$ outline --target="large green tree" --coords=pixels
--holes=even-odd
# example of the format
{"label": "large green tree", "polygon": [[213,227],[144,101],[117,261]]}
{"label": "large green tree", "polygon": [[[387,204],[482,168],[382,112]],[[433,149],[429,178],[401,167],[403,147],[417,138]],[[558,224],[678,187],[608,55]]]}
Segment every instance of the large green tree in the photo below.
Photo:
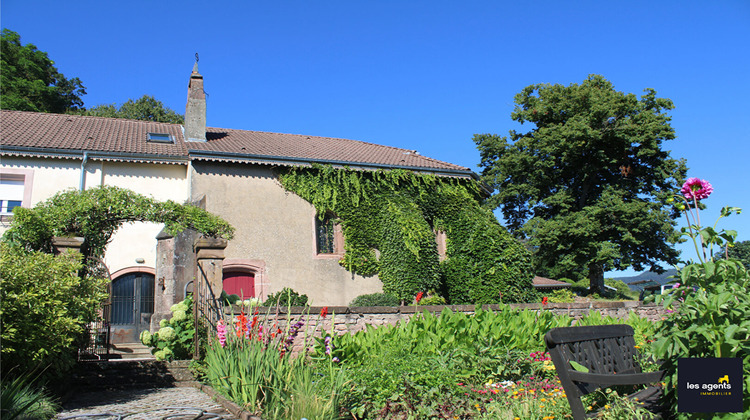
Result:
{"label": "large green tree", "polygon": [[732,247],[728,248],[728,253],[729,257],[739,260],[749,271],[750,269],[750,241],[746,240],[746,241],[735,242]]}
{"label": "large green tree", "polygon": [[167,107],[160,101],[149,95],[144,95],[136,100],[130,99],[118,107],[114,104],[104,104],[79,112],[82,115],[130,119],[180,124],[184,123],[184,117],[173,110]]}
{"label": "large green tree", "polygon": [[0,65],[0,108],[14,110],[44,112],[63,113],[67,111],[76,110],[83,106],[82,96],[86,94],[85,89],[78,77],[68,79],[54,66],[54,62],[48,57],[47,53],[39,50],[32,44],[21,45],[20,34],[8,29],[3,29],[0,42],[1,46]]}
{"label": "large green tree", "polygon": [[687,169],[684,161],[671,158],[668,150],[663,150],[663,142],[676,138],[667,111],[673,108],[671,100],[657,97],[654,89],[646,89],[641,97],[616,91],[611,83],[600,75],[591,75],[580,84],[562,85],[539,84],[528,86],[515,96],[516,106],[510,117],[520,123],[533,125],[526,133],[511,129],[509,137],[485,134],[473,136],[481,155],[482,179],[496,190],[488,203],[494,208],[500,207],[510,230],[533,250],[537,273],[556,277],[589,278],[592,292],[603,292],[603,273],[608,270],[632,267],[641,271],[647,264],[652,270],[661,271],[660,262],[676,263],[678,254],[673,245],[678,237],[674,229],[677,212],[665,202],[682,183]]}

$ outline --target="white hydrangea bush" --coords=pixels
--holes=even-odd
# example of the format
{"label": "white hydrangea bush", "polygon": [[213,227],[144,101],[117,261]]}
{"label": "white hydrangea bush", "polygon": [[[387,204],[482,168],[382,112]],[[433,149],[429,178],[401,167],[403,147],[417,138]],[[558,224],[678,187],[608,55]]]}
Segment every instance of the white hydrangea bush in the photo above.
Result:
{"label": "white hydrangea bush", "polygon": [[140,335],[140,339],[143,344],[152,348],[151,351],[157,360],[191,359],[193,350],[193,341],[195,334],[195,328],[192,313],[192,297],[188,296],[185,300],[174,305],[170,308],[172,315],[170,319],[162,319],[159,324],[160,328],[157,332],[143,331]]}

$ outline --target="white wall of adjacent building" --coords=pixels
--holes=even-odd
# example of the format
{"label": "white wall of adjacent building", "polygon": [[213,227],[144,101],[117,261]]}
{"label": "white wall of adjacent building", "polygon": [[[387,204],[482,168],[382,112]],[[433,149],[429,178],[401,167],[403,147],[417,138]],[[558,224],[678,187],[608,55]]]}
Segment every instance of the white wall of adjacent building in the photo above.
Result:
{"label": "white wall of adjacent building", "polygon": [[[103,185],[116,186],[129,189],[161,201],[171,200],[182,203],[188,199],[187,171],[185,165],[117,162],[89,159],[85,165],[84,188],[88,189]],[[24,181],[23,188],[25,197],[23,207],[32,207],[59,192],[69,189],[79,189],[81,181],[81,160],[67,159],[45,159],[21,157],[3,157],[0,163],[0,176],[10,187],[20,179]],[[105,262],[112,273],[125,268],[140,266],[155,268],[156,235],[164,228],[162,224],[138,222],[125,224],[114,236],[106,251]],[[8,214],[4,214],[0,223],[0,234],[4,233],[10,225]],[[0,195],[4,193],[6,189],[0,187]],[[0,200],[8,199],[1,196]],[[8,189],[13,194],[14,189]]]}

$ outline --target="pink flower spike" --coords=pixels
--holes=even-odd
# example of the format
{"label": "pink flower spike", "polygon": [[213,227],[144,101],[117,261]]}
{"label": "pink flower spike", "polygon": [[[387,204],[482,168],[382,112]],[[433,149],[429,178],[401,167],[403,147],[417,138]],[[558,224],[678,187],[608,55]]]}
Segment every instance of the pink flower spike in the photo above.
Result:
{"label": "pink flower spike", "polygon": [[225,348],[226,342],[226,327],[223,321],[224,320],[219,320],[217,324],[217,335],[221,346]]}
{"label": "pink flower spike", "polygon": [[683,185],[680,191],[686,199],[691,200],[695,199],[697,200],[701,200],[706,198],[713,192],[713,188],[708,181],[695,178],[689,178]]}

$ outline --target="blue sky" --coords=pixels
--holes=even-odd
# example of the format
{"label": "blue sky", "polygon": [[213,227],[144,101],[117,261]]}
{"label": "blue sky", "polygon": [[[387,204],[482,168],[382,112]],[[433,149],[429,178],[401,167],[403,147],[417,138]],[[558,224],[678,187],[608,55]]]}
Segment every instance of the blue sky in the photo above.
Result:
{"label": "blue sky", "polygon": [[[654,88],[659,96],[672,99],[677,107],[671,113],[678,138],[664,144],[674,157],[687,159],[690,176],[708,179],[715,189],[702,220],[713,222],[722,206],[731,205],[747,209],[719,226],[739,230],[739,240],[750,240],[750,106],[750,0],[697,1],[459,1],[225,1],[213,3],[193,1],[73,1],[3,0],[0,9],[1,26],[19,32],[22,40],[48,52],[62,74],[80,78],[89,93],[83,98],[87,107],[152,95],[180,113],[184,112],[188,77],[197,51],[208,97],[208,126],[348,138],[417,150],[424,155],[476,169],[480,157],[471,139],[474,133],[506,133],[517,126],[510,119],[515,93],[533,83],[580,83],[590,74],[602,74],[621,91],[641,94],[644,88]],[[683,246],[686,258],[693,257],[689,247]]]}

